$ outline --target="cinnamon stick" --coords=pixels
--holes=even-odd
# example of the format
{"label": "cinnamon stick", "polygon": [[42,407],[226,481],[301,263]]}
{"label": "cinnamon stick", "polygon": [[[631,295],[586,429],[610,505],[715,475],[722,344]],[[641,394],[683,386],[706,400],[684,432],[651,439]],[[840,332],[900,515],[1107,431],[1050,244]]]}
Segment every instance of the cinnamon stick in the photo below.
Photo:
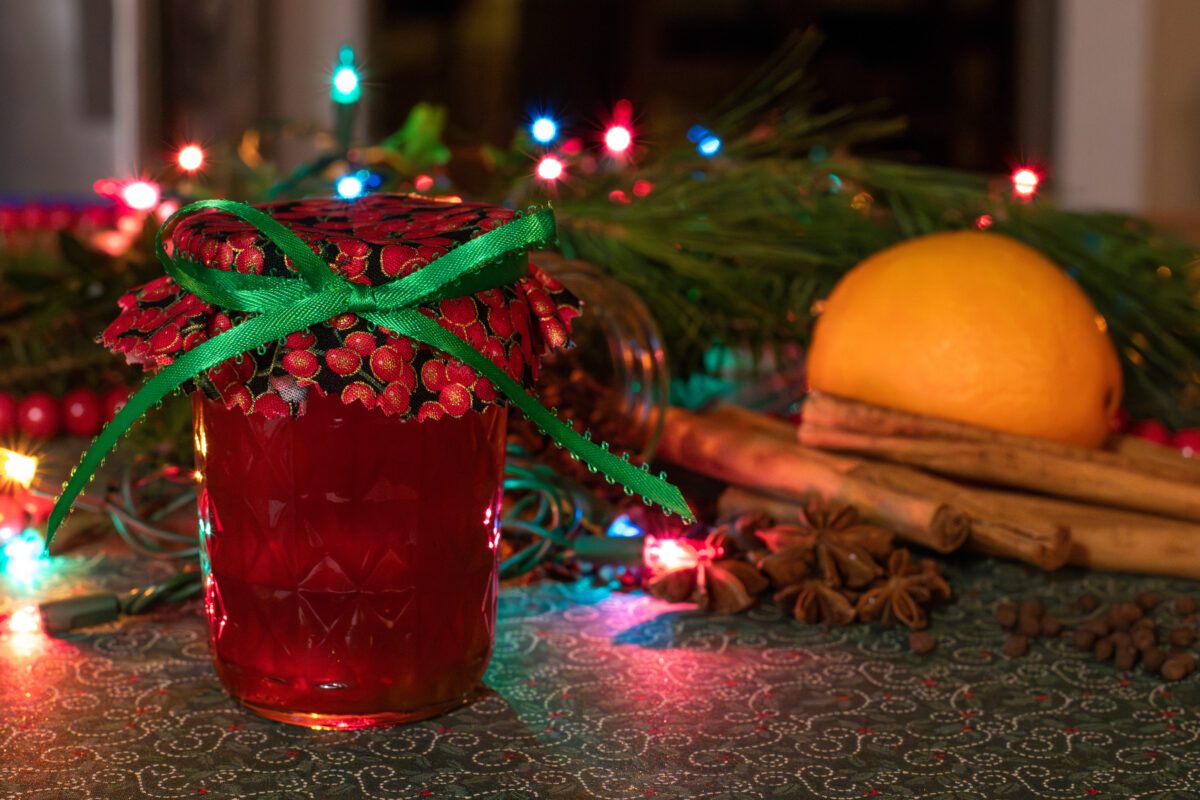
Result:
{"label": "cinnamon stick", "polygon": [[951,552],[962,544],[968,532],[969,522],[966,514],[946,504],[896,491],[840,472],[790,442],[785,442],[762,430],[730,425],[712,417],[672,407],[667,413],[658,455],[665,460],[685,466],[692,470],[730,483],[758,487],[798,499],[813,493],[855,506],[864,517],[892,528],[902,539],[942,552]]}
{"label": "cinnamon stick", "polygon": [[1046,497],[991,489],[979,489],[974,492],[1001,505],[1016,504],[1025,512],[1062,522],[1071,528],[1069,564],[1100,570],[1173,576],[1200,579],[1200,525],[1193,523]]}
{"label": "cinnamon stick", "polygon": [[911,439],[984,443],[1041,454],[1061,461],[1082,462],[1102,467],[1154,476],[1182,483],[1200,483],[1200,462],[1182,457],[1175,451],[1145,442],[1131,444],[1128,437],[1116,437],[1116,451],[1091,449],[1048,440],[997,431],[970,424],[904,412],[818,392],[808,394],[803,409],[803,420],[806,425],[884,437],[899,437]]}
{"label": "cinnamon stick", "polygon": [[[1049,516],[1033,513],[1012,502],[998,502],[965,486],[905,466],[798,448],[806,455],[844,474],[897,491],[942,502],[969,515],[969,534],[967,543],[972,549],[985,554],[1021,560],[1047,570],[1056,570],[1067,562],[1070,550],[1068,526]],[[729,424],[760,431],[781,441],[789,441],[795,434],[795,426],[733,406],[721,406],[711,414]],[[741,501],[741,495],[734,493],[733,497]]]}
{"label": "cinnamon stick", "polygon": [[1169,465],[1173,472],[1189,477],[1196,481],[1200,481],[1200,456],[1185,456],[1177,449],[1129,435],[1117,435],[1110,440],[1109,449],[1116,454],[1127,456],[1140,462],[1149,460]]}
{"label": "cinnamon stick", "polygon": [[1195,521],[1200,519],[1200,483],[1190,462],[1182,464],[1084,448],[1001,433],[959,423],[934,419],[818,394],[807,402],[797,440],[803,445],[859,454],[927,469],[951,477],[1036,491],[1068,498]]}

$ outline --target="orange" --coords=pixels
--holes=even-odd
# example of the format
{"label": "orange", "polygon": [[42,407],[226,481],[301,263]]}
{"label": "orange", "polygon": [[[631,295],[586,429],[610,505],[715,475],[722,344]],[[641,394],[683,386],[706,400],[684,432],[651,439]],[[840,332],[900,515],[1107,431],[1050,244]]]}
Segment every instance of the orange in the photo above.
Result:
{"label": "orange", "polygon": [[952,232],[922,236],[890,247],[864,260],[841,279],[825,302],[817,322],[807,361],[808,380],[812,389],[896,409],[969,423],[997,430],[1094,447],[1103,443],[1122,396],[1121,366],[1102,318],[1077,283],[1039,252],[1007,236],[981,232]]}

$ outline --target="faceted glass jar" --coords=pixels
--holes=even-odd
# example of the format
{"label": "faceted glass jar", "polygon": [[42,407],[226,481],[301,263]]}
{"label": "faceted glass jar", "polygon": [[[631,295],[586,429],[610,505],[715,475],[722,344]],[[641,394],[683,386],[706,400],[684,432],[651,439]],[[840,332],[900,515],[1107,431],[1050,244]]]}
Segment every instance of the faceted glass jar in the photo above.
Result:
{"label": "faceted glass jar", "polygon": [[252,710],[275,720],[312,727],[359,728],[407,722],[433,716],[467,701],[479,685],[493,649],[498,582],[498,521],[502,491],[506,412],[501,406],[438,420],[405,421],[311,392],[300,416],[269,419],[194,396],[196,458],[200,479],[199,510],[210,639],[216,669],[228,693]]}

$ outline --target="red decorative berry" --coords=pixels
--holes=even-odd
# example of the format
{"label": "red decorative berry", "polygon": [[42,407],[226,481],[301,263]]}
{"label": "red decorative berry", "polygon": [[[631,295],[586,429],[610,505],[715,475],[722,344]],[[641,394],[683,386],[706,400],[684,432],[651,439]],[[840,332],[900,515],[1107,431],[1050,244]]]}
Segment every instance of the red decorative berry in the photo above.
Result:
{"label": "red decorative berry", "polygon": [[477,319],[477,312],[473,301],[468,297],[442,299],[440,305],[441,314],[448,320],[459,325],[466,325]]}
{"label": "red decorative berry", "polygon": [[538,324],[540,331],[548,346],[555,348],[564,347],[568,340],[565,326],[556,318],[541,319]]}
{"label": "red decorative berry", "polygon": [[449,382],[460,384],[465,387],[469,387],[473,385],[477,378],[475,371],[463,362],[454,360],[447,363],[446,370],[446,375]]}
{"label": "red decorative berry", "polygon": [[364,331],[356,331],[347,335],[345,339],[345,346],[353,350],[361,356],[369,356],[376,347],[376,342],[374,336]]}
{"label": "red decorative berry", "polygon": [[77,388],[67,392],[62,399],[62,413],[63,427],[70,436],[93,436],[98,433],[104,420],[100,397],[89,388]]}
{"label": "red decorative berry", "polygon": [[270,419],[275,418],[281,418],[289,415],[290,409],[287,403],[278,394],[266,393],[254,400],[253,405],[253,413],[260,414],[266,418]]}
{"label": "red decorative berry", "polygon": [[419,409],[417,413],[417,418],[418,422],[423,422],[429,420],[439,420],[443,418],[445,414],[445,410],[439,403],[432,401],[426,401]]}
{"label": "red decorative berry", "polygon": [[465,387],[459,384],[452,383],[444,387],[439,394],[439,401],[442,407],[451,415],[457,417],[462,415],[470,409],[471,403],[471,395]]}
{"label": "red decorative berry", "polygon": [[1170,446],[1179,449],[1183,455],[1189,457],[1200,458],[1200,428],[1191,428],[1178,431],[1171,437]]}
{"label": "red decorative berry", "polygon": [[411,393],[409,388],[399,383],[389,383],[379,395],[379,407],[387,414],[406,414],[411,408]]}
{"label": "red decorative berry", "polygon": [[431,391],[440,391],[447,383],[446,366],[443,362],[436,360],[430,360],[423,365],[421,371],[421,379],[425,386]]}
{"label": "red decorative berry", "polygon": [[397,380],[400,376],[403,363],[397,350],[388,344],[377,349],[370,357],[370,367],[375,376],[381,380],[389,382]]}
{"label": "red decorative berry", "polygon": [[332,371],[340,375],[351,375],[359,369],[361,361],[360,356],[354,350],[347,348],[332,348],[326,352],[325,357],[326,362]]}
{"label": "red decorative berry", "polygon": [[1163,423],[1152,419],[1138,421],[1129,427],[1129,434],[1136,437],[1159,444],[1167,445],[1172,435]]}
{"label": "red decorative berry", "polygon": [[210,321],[208,325],[208,332],[210,336],[215,336],[223,332],[232,328],[232,322],[226,314],[222,312],[217,312]]}
{"label": "red decorative berry", "polygon": [[1127,411],[1120,407],[1114,414],[1110,422],[1110,428],[1113,432],[1120,433],[1124,432],[1129,428],[1131,420]]}
{"label": "red decorative berry", "polygon": [[349,405],[354,402],[360,402],[368,409],[374,408],[377,399],[375,393],[368,384],[361,382],[354,382],[344,388],[341,395],[341,399],[344,404]]}
{"label": "red decorative berry", "polygon": [[358,320],[358,316],[350,311],[333,317],[329,322],[332,327],[338,330],[347,330],[357,324]]}
{"label": "red decorative berry", "polygon": [[480,377],[477,380],[473,388],[474,393],[479,400],[483,402],[491,402],[496,400],[498,396],[496,389],[490,380]]}
{"label": "red decorative berry", "polygon": [[221,397],[225,403],[227,408],[231,409],[237,407],[248,413],[253,405],[253,397],[247,388],[243,385],[239,383],[234,383],[220,390]]}
{"label": "red decorative berry", "polygon": [[236,261],[236,267],[237,271],[246,273],[257,274],[261,273],[264,259],[263,252],[256,248],[244,250],[238,254]]}
{"label": "red decorative berry", "polygon": [[397,245],[383,247],[381,258],[381,268],[386,276],[396,276],[402,273],[406,274],[421,263],[414,248]]}
{"label": "red decorative berry", "polygon": [[25,397],[18,406],[18,427],[23,434],[31,438],[38,439],[50,438],[58,433],[60,422],[59,404],[52,395],[44,392],[36,392]]}
{"label": "red decorative berry", "polygon": [[290,333],[286,338],[286,347],[291,350],[303,350],[312,347],[316,341],[316,337],[307,330]]}
{"label": "red decorative berry", "polygon": [[180,348],[181,342],[179,327],[174,324],[168,324],[156,332],[150,339],[150,345],[153,351],[157,353],[167,353]]}
{"label": "red decorative berry", "polygon": [[128,387],[113,387],[105,392],[101,401],[101,405],[103,413],[103,418],[105,422],[110,422],[125,404],[132,392]]}
{"label": "red decorative berry", "polygon": [[317,372],[319,368],[318,358],[311,352],[307,350],[297,350],[287,353],[282,360],[282,365],[289,373],[298,378],[305,379],[311,379]]}
{"label": "red decorative berry", "polygon": [[507,306],[498,306],[489,309],[488,314],[488,321],[494,334],[499,337],[506,338],[512,335],[515,329],[513,324],[511,312]]}
{"label": "red decorative berry", "polygon": [[17,409],[18,405],[16,400],[11,394],[4,392],[0,392],[0,437],[8,437],[16,430],[17,424]]}

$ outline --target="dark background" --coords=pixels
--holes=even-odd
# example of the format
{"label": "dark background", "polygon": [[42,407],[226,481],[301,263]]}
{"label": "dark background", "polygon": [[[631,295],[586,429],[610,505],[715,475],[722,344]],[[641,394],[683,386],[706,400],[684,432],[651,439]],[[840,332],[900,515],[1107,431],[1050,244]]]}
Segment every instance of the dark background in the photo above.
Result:
{"label": "dark background", "polygon": [[[652,146],[656,138],[677,135],[741,82],[795,30],[813,27],[826,37],[811,78],[829,105],[885,102],[885,107],[909,118],[908,133],[874,147],[901,159],[998,172],[1038,152],[1049,138],[1048,130],[1023,131],[1018,99],[1021,13],[1026,5],[1008,0],[883,0],[664,2],[657,0],[527,0],[520,2],[373,0],[368,5],[368,44],[361,56],[365,67],[368,117],[363,133],[374,139],[395,130],[415,102],[426,100],[447,106],[451,141],[508,144],[514,129],[540,107],[555,110],[575,131],[598,131],[616,100],[627,97],[634,105],[639,135]],[[240,2],[241,34],[231,35],[224,16],[185,0],[164,3],[164,50],[174,55],[162,87],[164,142],[180,141],[205,122],[196,119],[229,91],[228,80],[197,81],[194,76],[242,38],[260,43],[264,54],[287,43],[244,34],[255,3]],[[241,99],[256,91],[268,98],[272,88],[247,74],[237,90]]]}

